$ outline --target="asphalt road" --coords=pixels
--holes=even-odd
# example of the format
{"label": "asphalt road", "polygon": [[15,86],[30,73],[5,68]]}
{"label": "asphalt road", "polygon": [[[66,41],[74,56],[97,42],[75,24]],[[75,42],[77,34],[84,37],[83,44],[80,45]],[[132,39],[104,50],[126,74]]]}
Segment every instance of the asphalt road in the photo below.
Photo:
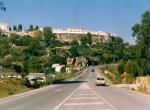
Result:
{"label": "asphalt road", "polygon": [[29,92],[1,99],[0,100],[0,110],[150,110],[150,96],[135,92],[124,89],[118,88],[112,85],[110,86],[95,86],[93,78],[94,79],[97,75],[97,71],[93,72],[91,72],[91,68],[95,68],[96,70],[96,67],[91,67],[85,70],[85,74],[82,75],[76,79],[69,81],[65,81],[64,83],[46,87]]}

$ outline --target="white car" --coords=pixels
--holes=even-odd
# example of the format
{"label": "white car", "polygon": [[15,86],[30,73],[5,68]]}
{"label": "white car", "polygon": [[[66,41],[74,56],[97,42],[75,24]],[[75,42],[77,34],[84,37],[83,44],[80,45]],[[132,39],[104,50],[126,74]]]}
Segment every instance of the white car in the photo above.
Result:
{"label": "white car", "polygon": [[97,77],[95,80],[95,85],[97,86],[102,85],[106,85],[106,80],[102,77]]}

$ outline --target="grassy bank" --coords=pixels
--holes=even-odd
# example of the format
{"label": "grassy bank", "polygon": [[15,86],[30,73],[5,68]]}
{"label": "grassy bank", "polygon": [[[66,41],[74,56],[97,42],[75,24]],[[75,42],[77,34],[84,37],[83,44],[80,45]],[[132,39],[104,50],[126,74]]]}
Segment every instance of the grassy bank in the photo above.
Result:
{"label": "grassy bank", "polygon": [[103,75],[109,79],[111,83],[116,84],[118,84],[122,82],[121,76],[118,72],[117,70],[117,66],[115,65],[108,65],[104,66],[101,66],[99,69]]}
{"label": "grassy bank", "polygon": [[0,98],[8,96],[13,95],[24,92],[31,90],[33,90],[21,84],[21,81],[17,79],[0,79]]}
{"label": "grassy bank", "polygon": [[102,66],[99,68],[102,72],[104,76],[105,75],[112,83],[116,84],[120,84],[124,83],[127,84],[131,84],[135,82],[135,77],[133,77],[133,76],[128,74],[128,75],[125,80],[125,76],[124,78],[122,73],[121,75],[118,70],[118,66],[116,65],[105,65],[107,66]]}
{"label": "grassy bank", "polygon": [[[32,90],[33,90],[33,88],[29,88],[22,84],[22,81],[19,79],[7,78],[9,79],[0,79],[0,98],[8,96],[17,94]],[[63,81],[67,79],[75,77],[79,75],[84,71],[82,70],[78,72],[64,73],[57,73],[55,77],[51,78],[49,78],[49,84],[60,83],[62,82],[60,81]],[[47,85],[43,84],[40,86],[37,87],[42,87],[48,85],[46,84]]]}

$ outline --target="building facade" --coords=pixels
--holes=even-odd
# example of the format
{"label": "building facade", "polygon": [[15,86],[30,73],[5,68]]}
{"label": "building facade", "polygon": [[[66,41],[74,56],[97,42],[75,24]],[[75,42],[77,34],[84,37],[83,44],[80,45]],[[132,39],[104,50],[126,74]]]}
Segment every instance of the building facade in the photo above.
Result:
{"label": "building facade", "polygon": [[69,41],[69,42],[73,40],[80,40],[81,38],[82,37],[88,33],[91,33],[92,37],[93,43],[102,42],[108,42],[112,41],[112,40],[114,36],[112,34],[105,32],[97,31],[99,32],[93,31],[91,31],[83,29],[75,29],[69,28],[67,29],[52,29],[52,31],[56,36],[58,40],[65,41]]}
{"label": "building facade", "polygon": [[9,32],[10,30],[10,25],[9,25],[6,23],[0,23],[0,29],[5,32]]}
{"label": "building facade", "polygon": [[[58,40],[62,41],[66,41],[70,42],[74,40],[76,40],[80,42],[81,38],[82,37],[88,33],[91,33],[92,37],[93,44],[94,43],[101,42],[105,43],[106,42],[113,42],[114,38],[115,39],[114,35],[111,34],[111,33],[99,31],[92,31],[81,28],[69,28],[65,29],[52,29],[52,31],[56,36]],[[0,23],[0,28],[3,32],[4,34],[9,36],[12,33],[17,34],[21,36],[29,36],[27,35],[34,37],[41,31],[43,31],[43,28],[40,28],[39,31],[35,32],[36,31],[29,32],[31,31],[26,31],[22,30],[21,32],[14,31],[10,29],[12,28],[6,23]]]}

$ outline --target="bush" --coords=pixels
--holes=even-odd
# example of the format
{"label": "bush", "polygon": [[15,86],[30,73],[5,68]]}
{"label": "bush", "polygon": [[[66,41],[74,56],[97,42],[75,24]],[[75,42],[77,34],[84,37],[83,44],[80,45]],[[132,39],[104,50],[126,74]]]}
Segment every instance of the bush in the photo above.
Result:
{"label": "bush", "polygon": [[121,74],[124,72],[125,62],[121,62],[118,67],[118,72]]}
{"label": "bush", "polygon": [[64,65],[61,69],[61,72],[64,73],[66,72],[66,67]]}
{"label": "bush", "polygon": [[30,81],[26,78],[22,79],[22,83],[21,81],[22,85],[29,87],[31,87]]}
{"label": "bush", "polygon": [[11,91],[7,94],[10,95],[14,95],[16,93],[12,91]]}
{"label": "bush", "polygon": [[118,72],[116,72],[115,75],[115,83],[121,83],[121,79],[122,81],[120,73]]}
{"label": "bush", "polygon": [[139,62],[139,66],[140,64],[142,71],[141,69],[142,72],[143,73],[139,75],[150,75],[150,61],[146,59],[140,59]]}
{"label": "bush", "polygon": [[124,70],[128,72],[130,76],[136,77],[140,75],[141,75],[142,71],[142,70],[139,65],[135,62],[130,60],[129,59],[126,63]]}

